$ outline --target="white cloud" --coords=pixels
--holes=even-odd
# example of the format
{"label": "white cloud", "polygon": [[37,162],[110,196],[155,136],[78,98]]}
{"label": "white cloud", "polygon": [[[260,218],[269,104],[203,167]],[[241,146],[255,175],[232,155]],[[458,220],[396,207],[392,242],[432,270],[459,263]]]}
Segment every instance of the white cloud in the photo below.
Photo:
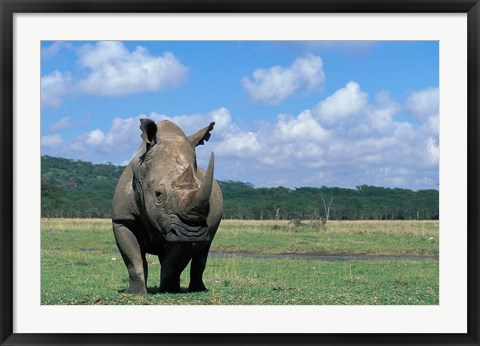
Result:
{"label": "white cloud", "polygon": [[319,103],[314,110],[314,112],[324,126],[332,126],[337,123],[346,119],[350,116],[357,114],[365,108],[367,104],[368,96],[366,93],[362,92],[358,83],[354,82],[350,82],[344,87],[335,92],[335,93]]}
{"label": "white cloud", "polygon": [[[100,129],[95,129],[79,136],[70,144],[70,148],[75,151],[90,151],[96,155],[108,157],[109,155],[113,155],[113,157],[120,155],[130,157],[138,147],[141,141],[139,128],[140,122],[140,118],[146,118],[146,116],[139,115],[141,116],[126,118],[114,118],[108,132],[105,132]],[[114,162],[121,162],[119,161],[111,160]]]}
{"label": "white cloud", "polygon": [[126,47],[120,41],[101,41],[93,45],[87,44],[78,49],[78,54],[80,58],[80,63],[85,67],[87,67],[93,70],[101,68],[105,66],[117,64],[120,61],[128,57],[130,53]]}
{"label": "white cloud", "polygon": [[432,138],[428,138],[426,142],[426,147],[427,145],[428,152],[430,155],[430,161],[432,165],[434,165],[438,164],[439,160],[439,148],[438,144],[436,140]]}
{"label": "white cloud", "polygon": [[41,78],[41,102],[42,106],[59,107],[61,103],[62,98],[67,95],[71,92],[72,84],[72,76],[68,73],[63,73],[57,70]]}
{"label": "white cloud", "polygon": [[258,152],[260,148],[260,145],[257,139],[257,134],[252,132],[238,132],[236,133],[227,134],[220,143],[217,143],[214,148],[215,152],[221,156],[230,156],[246,158]]}
{"label": "white cloud", "polygon": [[206,127],[211,121],[215,122],[214,130],[216,134],[221,133],[224,135],[228,133],[238,132],[239,129],[232,122],[232,118],[229,110],[223,107],[215,109],[205,114],[198,113],[190,115],[183,115],[169,116],[160,114],[153,112],[149,116],[156,121],[166,119],[178,125],[183,129],[187,136],[196,132],[202,128]]}
{"label": "white cloud", "polygon": [[[355,111],[348,116],[353,121],[342,121],[327,128],[323,127],[323,119],[315,114],[314,110],[308,109],[296,115],[279,115],[274,122],[261,122],[257,129],[242,129],[234,122],[234,118],[228,109],[220,108],[201,114],[168,116],[152,112],[149,117],[155,120],[168,119],[177,124],[189,135],[206,126],[212,121],[217,121],[212,136],[205,146],[196,148],[200,167],[207,166],[209,153],[214,150],[216,157],[215,175],[220,179],[248,181],[258,186],[267,186],[279,182],[290,187],[316,185],[352,187],[362,184],[414,188],[435,188],[438,180],[438,161],[439,157],[438,134],[427,130],[429,122],[422,122],[417,125],[395,119],[402,107],[390,98],[386,92],[379,92],[371,103],[356,83],[351,85],[353,92],[342,95],[342,99],[354,106]],[[95,161],[124,163],[137,149],[140,143],[139,119],[147,116],[139,115],[135,117],[114,119],[108,131],[96,129],[79,136],[65,147],[85,160],[91,159],[87,155],[95,156]],[[348,101],[348,95],[355,99],[362,95],[363,100],[357,103]],[[338,111],[343,115],[350,112]],[[340,94],[338,90],[332,96]],[[48,138],[41,141],[49,142]]]}
{"label": "white cloud", "polygon": [[241,83],[254,101],[261,103],[276,105],[280,103],[295,92],[309,92],[314,90],[321,86],[325,80],[325,75],[323,69],[323,62],[321,58],[307,53],[305,56],[297,58],[293,64],[287,68],[279,66],[275,66],[268,69],[258,69],[253,72],[253,82],[247,77],[242,78]]}
{"label": "white cloud", "polygon": [[59,134],[54,134],[52,135],[48,135],[42,136],[41,141],[41,142],[42,149],[48,149],[52,148],[55,149],[62,145],[63,145],[63,137]]}
{"label": "white cloud", "polygon": [[222,131],[228,129],[231,125],[231,115],[227,108],[219,108],[209,113],[209,114],[213,121],[215,121],[215,129],[218,131]]}
{"label": "white cloud", "polygon": [[93,146],[98,146],[104,144],[105,136],[103,132],[99,129],[96,129],[87,134],[86,139],[86,144]]}
{"label": "white cloud", "polygon": [[375,132],[381,134],[390,131],[394,131],[394,124],[393,119],[394,115],[398,113],[401,109],[400,105],[390,99],[388,93],[384,92],[379,92],[375,98],[375,103],[366,107],[366,118],[360,126],[358,126],[362,128],[370,133]]}
{"label": "white cloud", "polygon": [[[107,161],[119,163],[123,163],[135,153],[141,143],[140,130],[140,118],[150,118],[155,121],[166,119],[171,121],[180,126],[187,136],[207,126],[210,122],[215,121],[214,134],[209,142],[209,150],[201,150],[199,160],[203,163],[208,162],[208,157],[212,149],[220,157],[244,157],[257,153],[260,148],[257,138],[258,134],[250,131],[243,131],[231,122],[230,112],[225,108],[220,108],[204,114],[168,116],[153,112],[149,115],[142,115],[126,118],[115,118],[107,131],[95,129],[78,136],[62,148],[57,148],[57,155],[79,158],[96,162],[103,162]],[[49,153],[55,154],[50,150]]]}
{"label": "white cloud", "polygon": [[422,128],[425,132],[426,133],[432,136],[437,137],[438,137],[439,133],[439,131],[440,119],[438,113],[437,115],[433,115],[424,120]]}
{"label": "white cloud", "polygon": [[[355,185],[364,184],[414,188],[425,188],[426,181],[434,182],[438,180],[438,134],[432,136],[433,132],[425,133],[426,123],[415,126],[405,121],[396,121],[395,116],[401,111],[401,106],[390,99],[388,93],[382,91],[376,95],[373,102],[369,102],[367,94],[362,91],[357,83],[352,82],[321,102],[311,111],[307,110],[296,116],[279,116],[276,123],[264,128],[261,133],[271,139],[259,136],[259,140],[262,145],[258,159],[265,167],[255,169],[267,171],[267,166],[272,167],[267,173],[271,182],[290,177],[289,185],[298,186],[313,184],[318,185],[355,187]],[[288,139],[284,142],[278,139],[283,135]],[[300,170],[305,180],[298,180]],[[423,174],[428,174],[428,179],[418,177]],[[437,186],[429,185],[430,189]]]}
{"label": "white cloud", "polygon": [[156,121],[165,119],[171,121],[179,126],[184,131],[187,136],[205,127],[211,122],[216,122],[213,131],[214,135],[208,142],[212,144],[212,148],[218,156],[238,155],[248,155],[254,153],[259,149],[259,145],[256,132],[243,131],[236,125],[232,122],[232,118],[228,109],[221,107],[205,114],[182,115],[172,116],[167,116],[152,112],[150,117]]}
{"label": "white cloud", "polygon": [[42,47],[41,52],[41,58],[44,59],[50,59],[52,58],[62,49],[69,46],[68,44],[62,41],[55,41],[50,45],[46,47]]}
{"label": "white cloud", "polygon": [[325,142],[328,138],[328,133],[314,118],[310,110],[306,110],[295,117],[284,115],[279,115],[274,130],[275,139],[282,142],[289,141],[305,141],[310,140],[316,142]]}
{"label": "white cloud", "polygon": [[68,117],[64,117],[54,124],[49,127],[50,131],[55,132],[57,132],[65,130],[73,126],[74,124],[71,119],[71,118],[67,116]]}
{"label": "white cloud", "polygon": [[439,128],[440,124],[439,111],[439,89],[433,87],[411,93],[406,102],[406,106],[405,107],[408,112],[420,121],[420,131],[424,138],[424,154],[423,161],[426,166],[433,166],[438,165],[439,159]]}
{"label": "white cloud", "polygon": [[186,80],[187,70],[172,53],[167,52],[160,56],[152,56],[146,48],[138,46],[133,52],[129,52],[127,48],[120,42],[114,42],[102,41],[93,46],[85,46],[80,52],[80,63],[92,70],[85,78],[78,82],[78,90],[83,93],[89,94],[115,96],[150,91],[157,91],[166,88],[179,86]]}
{"label": "white cloud", "polygon": [[258,140],[258,133],[254,132],[241,130],[237,125],[233,123],[231,115],[228,109],[224,108],[220,108],[208,113],[208,118],[215,122],[214,132],[216,139],[213,139],[212,144],[216,154],[220,156],[242,157],[243,158],[251,157],[261,149],[261,146]]}
{"label": "white cloud", "polygon": [[407,110],[413,115],[419,119],[423,120],[431,116],[437,115],[439,112],[439,92],[438,88],[430,88],[423,90],[412,93],[407,100],[406,105]]}
{"label": "white cloud", "polygon": [[244,157],[249,156],[257,152],[260,148],[256,133],[247,131],[242,131],[239,127],[232,123],[232,118],[228,109],[221,107],[205,114],[184,115],[169,117],[164,115],[160,115],[152,112],[151,117],[156,120],[166,119],[172,121],[183,129],[187,136],[203,128],[213,121],[215,122],[212,138],[209,140],[212,150],[214,150],[217,156],[240,156]]}
{"label": "white cloud", "polygon": [[[160,56],[154,56],[146,48],[138,46],[131,52],[119,41],[102,41],[92,45],[87,44],[76,50],[79,57],[79,65],[85,72],[75,74],[81,77],[73,78],[72,73],[56,71],[42,78],[42,105],[58,107],[61,103],[63,97],[68,96],[86,94],[108,96],[116,96],[146,92],[158,91],[167,88],[173,88],[178,87],[186,81],[188,69],[169,51]],[[44,54],[52,54],[63,47],[59,44],[50,46]]]}

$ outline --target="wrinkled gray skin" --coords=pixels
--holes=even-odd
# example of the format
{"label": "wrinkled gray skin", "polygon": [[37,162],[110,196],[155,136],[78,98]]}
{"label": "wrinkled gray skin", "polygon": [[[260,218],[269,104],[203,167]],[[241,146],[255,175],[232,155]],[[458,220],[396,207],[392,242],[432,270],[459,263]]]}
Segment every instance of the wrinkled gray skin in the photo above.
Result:
{"label": "wrinkled gray skin", "polygon": [[148,119],[142,119],[140,127],[143,141],[139,150],[120,177],[113,200],[113,230],[117,244],[129,273],[129,287],[125,293],[145,294],[148,272],[147,263],[145,257],[147,253],[157,255],[161,264],[160,292],[180,292],[180,275],[191,260],[189,292],[206,290],[202,277],[206,264],[210,246],[220,223],[223,207],[222,193],[218,184],[213,178],[214,157],[212,152],[207,172],[197,167],[195,147],[202,144],[209,139],[214,123],[188,137],[184,133],[178,126],[166,120],[156,123]]}

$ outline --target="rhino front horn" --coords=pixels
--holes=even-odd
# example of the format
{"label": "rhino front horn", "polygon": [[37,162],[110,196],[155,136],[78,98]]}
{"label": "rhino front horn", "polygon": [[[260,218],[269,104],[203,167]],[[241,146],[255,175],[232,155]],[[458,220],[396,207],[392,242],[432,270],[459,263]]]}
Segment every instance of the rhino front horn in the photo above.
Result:
{"label": "rhino front horn", "polygon": [[208,205],[212,188],[213,181],[214,165],[214,154],[212,151],[210,158],[209,164],[202,184],[196,194],[195,200],[192,209],[195,210],[205,210]]}

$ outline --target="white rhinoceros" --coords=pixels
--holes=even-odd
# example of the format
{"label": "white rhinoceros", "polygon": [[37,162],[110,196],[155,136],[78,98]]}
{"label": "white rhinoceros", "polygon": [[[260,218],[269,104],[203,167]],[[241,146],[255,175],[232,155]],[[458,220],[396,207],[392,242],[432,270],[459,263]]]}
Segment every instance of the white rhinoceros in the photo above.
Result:
{"label": "white rhinoceros", "polygon": [[180,275],[191,260],[189,291],[206,291],[202,276],[205,269],[210,246],[220,223],[223,207],[222,193],[218,184],[213,178],[214,164],[214,156],[212,151],[207,172],[197,167],[195,147],[209,140],[214,123],[188,137],[184,133],[177,125],[165,120],[157,123],[148,119],[141,119],[140,129],[143,141],[139,150],[121,175],[114,194],[112,220],[115,239],[129,273],[129,288],[124,292],[129,293],[145,294],[148,273],[146,253],[157,255],[161,264],[160,292],[180,292]]}

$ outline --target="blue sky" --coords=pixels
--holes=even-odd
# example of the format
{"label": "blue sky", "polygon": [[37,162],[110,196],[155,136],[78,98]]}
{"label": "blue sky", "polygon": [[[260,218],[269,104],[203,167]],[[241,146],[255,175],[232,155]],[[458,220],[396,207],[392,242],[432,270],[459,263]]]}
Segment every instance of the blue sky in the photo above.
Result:
{"label": "blue sky", "polygon": [[216,156],[216,177],[221,180],[237,180],[252,183],[257,186],[327,186],[354,187],[362,184],[415,189],[438,188],[439,132],[439,42],[420,42],[320,41],[311,42],[253,41],[198,41],[76,42],[42,42],[41,75],[41,110],[42,154],[100,163],[126,164],[136,151],[140,143],[139,118],[168,119],[178,124],[188,135],[214,121],[216,125],[209,143],[196,149],[200,166],[205,166],[212,149]]}

